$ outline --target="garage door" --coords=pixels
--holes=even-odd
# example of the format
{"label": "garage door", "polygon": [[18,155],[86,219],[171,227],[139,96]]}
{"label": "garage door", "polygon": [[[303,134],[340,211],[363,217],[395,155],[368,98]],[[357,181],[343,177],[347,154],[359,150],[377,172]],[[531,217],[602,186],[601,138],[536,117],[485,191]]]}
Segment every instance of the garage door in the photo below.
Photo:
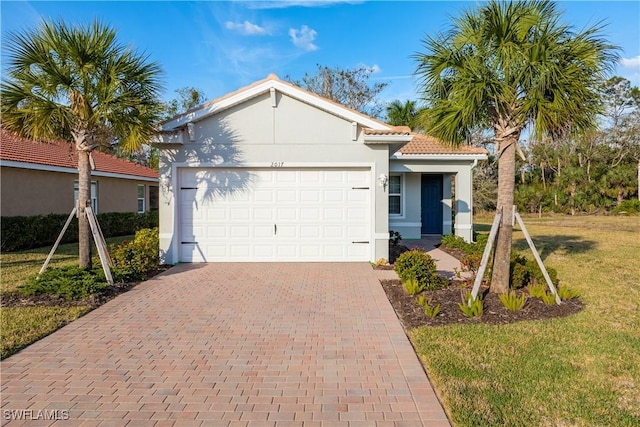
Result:
{"label": "garage door", "polygon": [[179,210],[180,260],[187,262],[243,261],[369,261],[371,252],[371,180],[370,169],[291,169],[279,168],[259,169],[181,168],[180,173]]}

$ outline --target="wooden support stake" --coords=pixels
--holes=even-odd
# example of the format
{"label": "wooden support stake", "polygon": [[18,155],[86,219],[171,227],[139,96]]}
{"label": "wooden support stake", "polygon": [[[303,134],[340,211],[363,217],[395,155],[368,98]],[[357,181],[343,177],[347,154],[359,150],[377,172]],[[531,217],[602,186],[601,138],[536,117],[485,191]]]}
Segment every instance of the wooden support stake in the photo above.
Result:
{"label": "wooden support stake", "polygon": [[114,282],[110,271],[108,257],[108,252],[106,249],[106,243],[101,235],[97,221],[97,220],[91,208],[86,206],[85,210],[92,232],[100,258],[104,273],[107,280],[110,285],[114,285]]}
{"label": "wooden support stake", "polygon": [[540,257],[530,236],[521,217],[518,212],[515,212],[515,216],[521,228],[529,246],[534,256],[553,295],[555,295],[555,299],[557,304],[561,304],[561,300]]}
{"label": "wooden support stake", "polygon": [[62,230],[54,244],[43,265],[38,274],[39,275],[43,273],[46,269],[54,253],[62,239],[62,238],[68,227],[72,219],[76,212],[77,208],[74,207],[62,229]]}
{"label": "wooden support stake", "polygon": [[490,253],[492,249],[494,241],[495,241],[502,217],[502,212],[501,210],[496,213],[489,235],[488,239],[475,280],[471,295],[472,297],[472,301],[476,299],[488,264],[489,258]]}

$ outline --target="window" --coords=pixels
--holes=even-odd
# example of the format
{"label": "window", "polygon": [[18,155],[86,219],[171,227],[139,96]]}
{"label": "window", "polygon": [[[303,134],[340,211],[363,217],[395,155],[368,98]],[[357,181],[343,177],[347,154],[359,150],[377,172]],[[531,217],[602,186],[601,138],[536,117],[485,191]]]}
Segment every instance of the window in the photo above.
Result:
{"label": "window", "polygon": [[140,213],[144,213],[145,211],[145,185],[138,185],[137,188],[137,207],[138,205],[137,212]]}
{"label": "window", "polygon": [[154,211],[159,209],[159,188],[160,187],[151,185],[150,187],[149,185],[149,206],[150,210]]}
{"label": "window", "polygon": [[[95,181],[91,181],[91,190],[90,188],[91,196],[90,194],[91,200],[91,206],[94,213],[98,215],[98,194],[97,196],[98,190],[97,188],[99,184]],[[78,202],[79,194],[79,186],[78,181],[74,181],[74,199],[76,207]]]}
{"label": "window", "polygon": [[402,215],[402,175],[391,175],[389,178],[389,215]]}

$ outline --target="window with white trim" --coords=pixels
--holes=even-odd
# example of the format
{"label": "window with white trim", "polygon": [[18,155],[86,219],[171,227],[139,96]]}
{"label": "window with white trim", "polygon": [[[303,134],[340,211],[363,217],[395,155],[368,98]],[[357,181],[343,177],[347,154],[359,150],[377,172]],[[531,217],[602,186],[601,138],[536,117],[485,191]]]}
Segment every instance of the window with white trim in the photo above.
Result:
{"label": "window with white trim", "polygon": [[402,215],[402,175],[390,175],[388,184],[389,194],[389,215]]}
{"label": "window with white trim", "polygon": [[[98,215],[98,183],[95,181],[91,181],[91,196],[90,194],[91,200],[91,206],[94,213]],[[79,194],[79,184],[77,180],[74,183],[74,202],[77,208]]]}
{"label": "window with white trim", "polygon": [[140,213],[144,213],[145,211],[145,185],[138,185],[137,188],[137,212]]}

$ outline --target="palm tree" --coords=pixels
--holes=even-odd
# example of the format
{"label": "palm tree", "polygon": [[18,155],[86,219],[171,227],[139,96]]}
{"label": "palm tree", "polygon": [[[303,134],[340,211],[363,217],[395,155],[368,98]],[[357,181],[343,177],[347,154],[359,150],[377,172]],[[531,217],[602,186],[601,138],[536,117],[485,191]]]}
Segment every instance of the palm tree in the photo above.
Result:
{"label": "palm tree", "polygon": [[415,106],[416,102],[408,100],[403,104],[400,100],[394,100],[386,106],[387,116],[387,121],[390,125],[397,126],[408,126],[412,129],[417,115]]}
{"label": "palm tree", "polygon": [[99,144],[99,139],[106,133],[127,150],[135,150],[151,136],[159,113],[160,69],[159,65],[116,41],[116,31],[97,21],[84,26],[69,26],[63,22],[44,21],[37,29],[9,34],[5,43],[7,54],[7,76],[0,86],[2,101],[2,123],[8,130],[32,139],[63,139],[75,144],[78,154],[79,196],[79,263],[82,268],[91,268],[90,231],[84,208],[90,198],[91,171],[90,166],[90,154]]}
{"label": "palm tree", "polygon": [[529,125],[534,139],[594,128],[597,115],[603,110],[598,88],[618,59],[617,47],[610,44],[601,36],[602,26],[598,24],[578,32],[560,21],[560,14],[553,2],[543,1],[502,2],[494,0],[473,10],[469,10],[453,21],[451,29],[434,37],[428,37],[422,42],[427,52],[416,54],[417,67],[416,74],[421,78],[423,98],[429,103],[430,117],[427,123],[428,133],[454,144],[463,143],[473,130],[479,128],[492,129],[499,165],[497,208],[504,213],[498,233],[490,291],[502,293],[508,289],[510,257],[512,240],[512,208],[514,199],[515,161],[516,146],[523,131]]}

